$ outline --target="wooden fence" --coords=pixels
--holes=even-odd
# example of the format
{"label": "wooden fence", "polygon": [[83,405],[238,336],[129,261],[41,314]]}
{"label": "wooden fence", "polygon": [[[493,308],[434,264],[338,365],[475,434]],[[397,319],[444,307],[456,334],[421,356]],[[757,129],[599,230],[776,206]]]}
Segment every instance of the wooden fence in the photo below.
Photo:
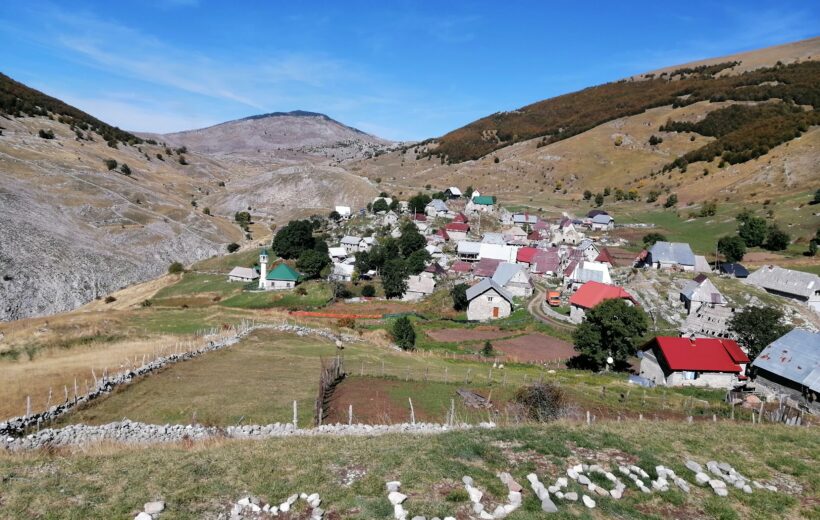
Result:
{"label": "wooden fence", "polygon": [[316,426],[321,425],[331,397],[335,387],[345,376],[342,357],[337,355],[329,362],[324,358],[320,359],[322,367],[320,377],[318,393],[315,405],[315,418],[314,422]]}

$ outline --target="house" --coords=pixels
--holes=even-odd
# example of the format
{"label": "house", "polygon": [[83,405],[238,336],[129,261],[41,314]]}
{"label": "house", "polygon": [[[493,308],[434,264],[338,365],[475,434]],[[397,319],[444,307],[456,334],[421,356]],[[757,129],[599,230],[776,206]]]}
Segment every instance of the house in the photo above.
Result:
{"label": "house", "polygon": [[632,305],[638,305],[637,300],[628,292],[620,287],[613,285],[591,281],[582,285],[570,298],[570,319],[575,323],[581,323],[587,311],[593,308],[605,300],[614,299],[622,299]]}
{"label": "house", "polygon": [[607,264],[595,262],[582,261],[573,263],[569,265],[575,267],[565,276],[568,286],[575,286],[583,284],[587,282],[594,281],[605,284],[611,284],[612,281]]}
{"label": "house", "polygon": [[534,262],[534,258],[536,254],[539,250],[533,247],[521,247],[517,252],[516,259],[516,263],[524,265],[528,267]]}
{"label": "house", "polygon": [[350,207],[346,206],[335,206],[335,211],[343,218],[348,218],[351,216],[352,212]]}
{"label": "house", "polygon": [[500,262],[492,276],[493,281],[504,289],[513,296],[528,297],[532,295],[533,291],[533,287],[528,270],[525,267],[515,263]]}
{"label": "house", "polygon": [[781,268],[777,266],[768,265],[760,268],[753,272],[746,278],[745,282],[763,289],[770,293],[796,300],[807,305],[816,312],[820,312],[820,278],[815,274]]}
{"label": "house", "polygon": [[451,213],[445,202],[439,199],[434,199],[425,206],[425,214],[430,217],[446,217],[452,214]]}
{"label": "house", "polygon": [[462,223],[466,224],[470,222],[467,216],[462,212],[458,212],[454,217],[452,221],[454,223]]}
{"label": "house", "polygon": [[390,209],[382,218],[382,226],[391,226],[396,224],[399,220],[399,215]]}
{"label": "house", "polygon": [[[446,229],[442,228],[437,231],[432,235],[439,238],[438,242],[446,242],[451,240],[452,238]],[[466,234],[465,237],[466,239]]]}
{"label": "house", "polygon": [[470,198],[471,200],[477,197],[481,196],[481,194],[478,190],[474,190],[470,196]]}
{"label": "house", "polygon": [[514,225],[520,226],[527,229],[532,229],[539,222],[539,218],[535,215],[531,215],[527,213],[517,213],[512,215],[512,221]]}
{"label": "house", "polygon": [[505,243],[526,243],[528,233],[519,226],[513,226],[505,231],[503,235],[505,239]]}
{"label": "house", "polygon": [[734,314],[734,309],[728,306],[717,306],[705,305],[691,311],[681,326],[680,331],[680,335],[686,337],[700,337],[704,336],[708,337],[729,338],[731,336],[728,330],[728,323]]}
{"label": "house", "polygon": [[591,218],[590,223],[590,229],[598,231],[606,231],[614,229],[614,218],[607,214],[598,214]]}
{"label": "house", "polygon": [[483,321],[504,318],[511,314],[513,305],[513,297],[505,289],[501,287],[488,277],[477,284],[467,289],[466,294],[468,302],[467,319],[473,321]]}
{"label": "house", "polygon": [[345,248],[340,246],[341,247],[328,247],[328,255],[332,260],[337,261],[343,260],[348,257],[348,253]]}
{"label": "house", "polygon": [[593,261],[606,264],[611,268],[615,266],[616,262],[613,256],[610,252],[608,248],[602,246],[599,253],[593,260]]}
{"label": "house", "polygon": [[559,273],[561,260],[558,251],[555,249],[541,250],[539,248],[533,258],[533,261],[530,265],[530,270],[533,274],[537,274],[545,276],[555,276]]}
{"label": "house", "polygon": [[361,250],[360,247],[362,243],[362,237],[348,235],[343,237],[340,242],[341,247],[343,247],[348,254],[353,254]]}
{"label": "house", "polygon": [[443,255],[441,248],[437,246],[430,244],[428,244],[424,249],[426,250],[431,257],[432,258],[437,259],[442,257]]}
{"label": "house", "polygon": [[737,278],[746,278],[749,276],[749,272],[742,264],[736,263],[720,263],[718,269],[721,274],[725,274]]}
{"label": "house", "polygon": [[352,281],[352,279],[355,268],[354,264],[344,263],[334,263],[332,271],[330,277],[333,280],[347,282]]}
{"label": "house", "polygon": [[588,238],[584,238],[578,245],[575,249],[581,252],[587,261],[594,261],[599,256],[600,252],[599,250],[592,240]]}
{"label": "house", "polygon": [[473,265],[472,272],[476,278],[489,278],[493,276],[499,265],[502,261],[497,259],[483,258]]}
{"label": "house", "polygon": [[461,276],[470,274],[472,270],[473,264],[465,261],[457,260],[450,267],[450,272],[451,272],[458,276]]}
{"label": "house", "polygon": [[444,230],[451,239],[457,241],[466,240],[470,227],[469,224],[460,222],[451,222],[446,224]]}
{"label": "house", "polygon": [[692,280],[687,281],[680,291],[680,298],[689,313],[704,306],[722,306],[726,305],[726,300],[717,288],[705,274],[699,274]]}
{"label": "house", "polygon": [[369,251],[376,243],[376,239],[372,236],[367,236],[369,237],[364,237],[362,238],[362,242],[360,244],[360,250],[365,251]]}
{"label": "house", "polygon": [[504,244],[486,243],[483,242],[479,244],[479,259],[489,258],[514,263],[516,260],[518,247]]}
{"label": "house", "polygon": [[251,282],[259,279],[259,273],[255,269],[251,268],[237,266],[232,269],[228,275],[228,282]]}
{"label": "house", "polygon": [[445,196],[446,196],[450,199],[456,199],[462,197],[462,193],[460,189],[452,186],[447,188],[444,192]]}
{"label": "house", "polygon": [[492,212],[494,209],[494,197],[490,196],[477,196],[474,194],[471,200],[467,204],[465,208],[467,212]]}
{"label": "house", "polygon": [[[302,281],[302,275],[297,272],[287,264],[281,263],[275,267],[263,278],[259,278],[260,288],[269,291],[278,291],[286,289],[293,289],[298,283]],[[262,267],[262,273],[265,273],[265,266],[260,259],[259,263]]]}
{"label": "house", "polygon": [[478,261],[481,250],[481,243],[477,242],[463,240],[457,243],[457,254],[459,259],[465,261]]}
{"label": "house", "polygon": [[482,243],[500,245],[506,245],[506,240],[503,234],[495,232],[486,232],[482,237]]}
{"label": "house", "polygon": [[685,271],[693,271],[695,267],[695,256],[688,243],[682,243],[659,241],[654,244],[648,251],[644,262],[651,267],[659,269],[677,269]]}
{"label": "house", "polygon": [[820,333],[801,329],[793,329],[763,349],[751,365],[751,372],[757,389],[776,395],[784,395],[802,401],[815,413],[820,413]]}
{"label": "house", "polygon": [[640,369],[640,376],[653,382],[658,385],[673,386],[692,386],[725,389],[729,390],[746,383],[744,372],[749,359],[736,342],[730,339],[708,338],[656,337],[642,354]]}
{"label": "house", "polygon": [[[426,267],[423,272],[428,273],[436,277],[443,277],[447,275],[447,272],[442,265],[436,262],[432,262],[431,264]],[[469,268],[470,264],[467,264]]]}
{"label": "house", "polygon": [[552,236],[551,240],[554,245],[563,244],[567,244],[576,245],[584,238],[584,234],[578,231],[571,219],[565,216],[559,222],[551,231]]}
{"label": "house", "polygon": [[410,275],[407,280],[407,288],[401,300],[408,301],[414,301],[419,300],[433,293],[436,283],[432,273],[423,272],[417,275]]}
{"label": "house", "polygon": [[695,255],[695,261],[694,272],[703,273],[710,273],[713,271],[711,266],[703,255]]}
{"label": "house", "polygon": [[590,210],[587,214],[587,218],[591,219],[595,217],[600,215],[604,215],[608,216],[609,215],[607,211],[600,209],[592,209],[594,210]]}

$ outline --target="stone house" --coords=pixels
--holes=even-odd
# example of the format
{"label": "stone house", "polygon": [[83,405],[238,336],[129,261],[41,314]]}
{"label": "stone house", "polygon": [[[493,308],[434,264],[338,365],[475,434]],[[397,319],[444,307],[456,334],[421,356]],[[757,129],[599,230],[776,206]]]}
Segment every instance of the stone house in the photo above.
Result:
{"label": "stone house", "polygon": [[607,214],[598,214],[591,218],[590,223],[590,229],[597,231],[606,231],[614,229],[614,218]]}
{"label": "stone house", "polygon": [[353,254],[361,250],[362,241],[362,237],[348,235],[343,237],[340,242],[340,246],[344,248],[348,255]]}
{"label": "stone house", "polygon": [[680,299],[689,313],[699,309],[704,306],[726,306],[726,300],[717,288],[705,274],[699,274],[692,280],[687,281],[680,291]]}
{"label": "stone house", "polygon": [[466,240],[470,227],[468,223],[460,222],[451,222],[446,224],[444,229],[451,240],[458,241]]}
{"label": "stone house", "polygon": [[453,216],[449,209],[445,202],[439,199],[434,199],[426,205],[425,210],[425,214],[429,217],[444,217]]}
{"label": "stone house", "polygon": [[472,321],[484,321],[504,318],[511,314],[513,305],[513,297],[503,288],[494,282],[490,278],[486,278],[477,284],[467,289],[466,293],[468,301],[467,318]]}
{"label": "stone house", "polygon": [[641,354],[640,376],[662,386],[686,386],[716,388],[730,390],[746,383],[745,366],[750,360],[737,343],[730,339],[706,338],[656,337]]}
{"label": "stone house", "polygon": [[259,279],[259,273],[255,269],[251,268],[237,266],[232,269],[228,275],[228,281],[233,282],[243,282],[248,283]]}
{"label": "stone house", "polygon": [[793,329],[763,349],[751,366],[751,372],[757,389],[776,396],[788,396],[805,404],[815,413],[820,413],[820,333],[801,329]]}
{"label": "stone house", "polygon": [[515,297],[528,297],[532,295],[533,291],[533,287],[529,273],[526,267],[519,264],[506,262],[501,262],[497,267],[491,279],[510,294]]}
{"label": "stone house", "polygon": [[796,300],[807,305],[816,312],[820,312],[820,276],[810,273],[786,269],[770,265],[761,267],[753,272],[746,278],[745,282],[762,288],[770,293]]}
{"label": "stone house", "polygon": [[414,301],[419,300],[433,293],[436,285],[436,282],[432,273],[424,272],[417,275],[409,275],[407,282],[407,289],[402,298],[405,301]]}

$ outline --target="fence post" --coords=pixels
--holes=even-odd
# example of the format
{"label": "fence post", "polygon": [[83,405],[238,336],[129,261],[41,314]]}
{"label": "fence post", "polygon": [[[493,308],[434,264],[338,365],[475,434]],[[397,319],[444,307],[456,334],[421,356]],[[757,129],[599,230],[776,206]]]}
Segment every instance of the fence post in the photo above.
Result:
{"label": "fence post", "polygon": [[445,378],[445,383],[449,383],[448,373],[448,369],[449,368],[445,367],[445,372],[444,370]]}
{"label": "fence post", "polygon": [[348,423],[348,425],[352,425],[353,411],[353,409],[352,404],[349,404]]}
{"label": "fence post", "polygon": [[455,414],[454,405],[454,399],[451,398],[450,417],[449,421],[449,425],[452,426],[454,423],[454,412]]}
{"label": "fence post", "polygon": [[411,418],[411,422],[414,426],[415,424],[415,417],[413,405],[412,400],[412,398],[408,398],[410,408]]}
{"label": "fence post", "polygon": [[587,409],[586,414],[586,422],[588,426],[591,425],[591,416],[589,411]]}
{"label": "fence post", "polygon": [[293,402],[293,424],[294,428],[298,428],[297,409],[297,402],[295,399]]}
{"label": "fence post", "polygon": [[31,414],[31,399],[30,395],[27,396],[26,405],[26,417],[29,417]]}

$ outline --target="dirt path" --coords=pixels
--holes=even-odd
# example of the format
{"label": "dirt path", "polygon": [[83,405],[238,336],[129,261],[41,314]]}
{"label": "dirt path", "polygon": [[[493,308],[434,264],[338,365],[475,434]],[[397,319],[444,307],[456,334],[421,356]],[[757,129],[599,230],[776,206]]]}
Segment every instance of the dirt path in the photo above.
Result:
{"label": "dirt path", "polygon": [[540,321],[558,330],[569,332],[573,331],[576,327],[565,322],[554,319],[545,314],[541,309],[541,302],[543,302],[545,298],[545,289],[538,284],[534,284],[535,288],[534,294],[527,307],[530,314]]}

